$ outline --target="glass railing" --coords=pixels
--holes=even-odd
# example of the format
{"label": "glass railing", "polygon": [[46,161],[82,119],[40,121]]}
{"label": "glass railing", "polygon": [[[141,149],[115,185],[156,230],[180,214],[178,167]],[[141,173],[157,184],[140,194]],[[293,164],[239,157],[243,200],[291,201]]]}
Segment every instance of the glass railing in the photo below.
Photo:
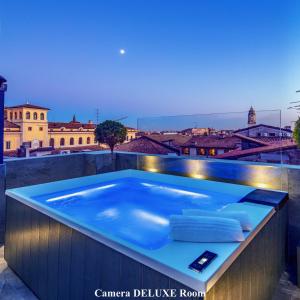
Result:
{"label": "glass railing", "polygon": [[223,113],[202,114],[140,118],[137,122],[138,136],[145,136],[155,141],[160,146],[167,146],[166,153],[180,155],[203,158],[212,158],[273,163],[280,163],[295,164],[299,163],[298,156],[298,150],[292,136],[292,129],[290,124],[283,124],[280,110],[274,110],[256,111],[252,110],[247,112]]}

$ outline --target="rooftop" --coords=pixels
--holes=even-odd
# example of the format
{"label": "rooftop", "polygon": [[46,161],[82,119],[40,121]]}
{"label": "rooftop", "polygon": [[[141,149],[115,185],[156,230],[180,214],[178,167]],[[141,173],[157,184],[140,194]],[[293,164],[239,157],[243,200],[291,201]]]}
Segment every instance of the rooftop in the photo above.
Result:
{"label": "rooftop", "polygon": [[275,151],[279,151],[291,149],[297,149],[297,144],[293,142],[289,142],[291,143],[279,144],[272,144],[260,147],[252,148],[243,150],[237,149],[239,150],[234,150],[226,153],[220,154],[215,156],[215,158],[226,159],[234,159],[246,156],[262,153],[266,153]]}
{"label": "rooftop", "polygon": [[119,151],[136,152],[151,154],[171,154],[169,153],[179,154],[179,150],[174,147],[169,146],[154,139],[148,136],[142,136],[142,137],[135,139],[128,143],[122,144],[116,146],[115,149]]}
{"label": "rooftop", "polygon": [[283,131],[290,133],[292,133],[292,130],[284,128],[282,128],[275,126],[263,124],[259,124],[255,125],[239,129],[233,132],[235,132],[236,133],[247,130],[254,129],[260,127],[264,127],[268,128],[275,129]]}
{"label": "rooftop", "polygon": [[49,108],[41,107],[43,106],[34,105],[26,103],[27,104],[23,104],[14,106],[4,107],[7,109],[22,108],[37,109],[46,110],[50,110]]}
{"label": "rooftop", "polygon": [[13,128],[20,129],[20,126],[14,123],[7,120],[4,120],[4,128]]}

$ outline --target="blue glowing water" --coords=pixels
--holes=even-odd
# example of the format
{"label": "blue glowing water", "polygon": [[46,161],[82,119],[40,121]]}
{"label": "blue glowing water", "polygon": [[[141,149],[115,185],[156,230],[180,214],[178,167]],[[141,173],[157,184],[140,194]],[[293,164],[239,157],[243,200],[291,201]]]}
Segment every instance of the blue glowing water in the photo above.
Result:
{"label": "blue glowing water", "polygon": [[106,233],[125,240],[146,249],[157,249],[168,243],[169,227],[169,216],[173,214],[181,214],[182,209],[189,208],[212,209],[218,209],[229,203],[237,202],[240,197],[222,193],[209,191],[203,191],[196,189],[135,178],[124,178],[120,179],[74,189],[65,190],[60,192],[33,197],[34,199],[43,203],[70,217],[74,220],[87,225],[102,233]]}

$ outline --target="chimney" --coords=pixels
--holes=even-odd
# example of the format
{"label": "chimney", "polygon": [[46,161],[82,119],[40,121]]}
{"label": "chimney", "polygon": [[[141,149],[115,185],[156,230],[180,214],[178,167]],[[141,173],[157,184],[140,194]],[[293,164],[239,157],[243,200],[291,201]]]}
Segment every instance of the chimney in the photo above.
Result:
{"label": "chimney", "polygon": [[88,120],[88,124],[93,124],[93,121],[92,120]]}

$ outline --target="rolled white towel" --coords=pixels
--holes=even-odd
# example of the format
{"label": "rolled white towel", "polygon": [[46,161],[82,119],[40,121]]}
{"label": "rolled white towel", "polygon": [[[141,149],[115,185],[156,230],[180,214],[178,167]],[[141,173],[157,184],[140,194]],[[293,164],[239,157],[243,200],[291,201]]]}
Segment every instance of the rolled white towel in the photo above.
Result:
{"label": "rolled white towel", "polygon": [[170,235],[173,240],[192,242],[239,242],[244,241],[244,237],[240,222],[234,219],[217,217],[197,216],[171,215],[170,220],[170,229],[171,227]]}
{"label": "rolled white towel", "polygon": [[243,230],[246,231],[251,231],[253,227],[251,221],[247,212],[243,211],[235,210],[234,207],[226,206],[226,207],[222,209],[219,211],[214,211],[195,209],[183,209],[182,211],[183,215],[190,216],[200,216],[217,217],[234,219],[239,221]]}

